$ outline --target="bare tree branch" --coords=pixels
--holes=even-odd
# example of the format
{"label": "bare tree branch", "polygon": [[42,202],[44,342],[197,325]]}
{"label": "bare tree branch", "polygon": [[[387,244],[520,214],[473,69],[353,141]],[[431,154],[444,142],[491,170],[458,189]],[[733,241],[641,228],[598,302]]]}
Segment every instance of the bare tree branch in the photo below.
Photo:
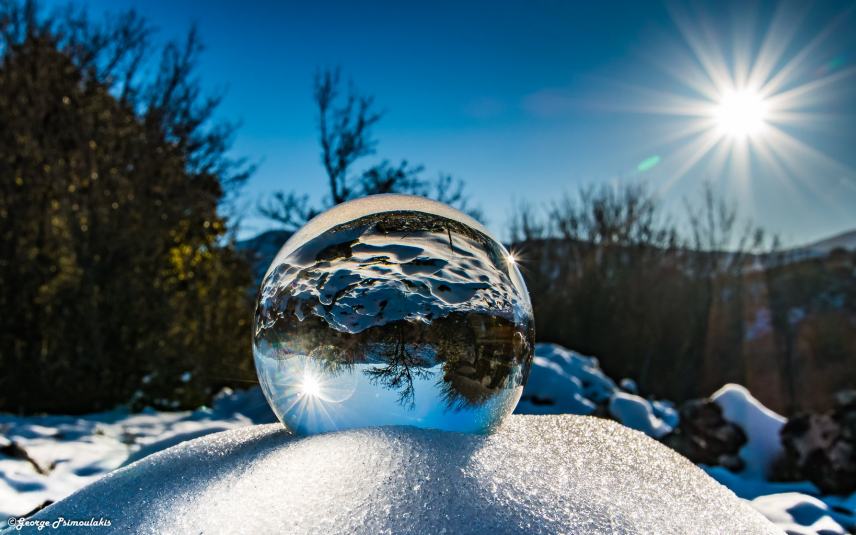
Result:
{"label": "bare tree branch", "polygon": [[313,96],[317,109],[320,156],[328,187],[328,194],[320,208],[311,208],[307,197],[292,193],[279,192],[258,204],[258,212],[263,216],[293,230],[305,223],[308,218],[324,209],[358,197],[386,193],[404,193],[432,198],[457,207],[479,220],[484,218],[478,209],[470,208],[463,190],[463,182],[443,173],[434,181],[422,178],[423,166],[410,164],[405,159],[396,165],[384,160],[360,172],[353,172],[354,165],[361,159],[376,154],[377,141],[372,134],[372,129],[384,114],[375,110],[373,97],[361,93],[350,83],[346,92],[341,90],[341,74],[339,68],[319,71],[315,76]]}

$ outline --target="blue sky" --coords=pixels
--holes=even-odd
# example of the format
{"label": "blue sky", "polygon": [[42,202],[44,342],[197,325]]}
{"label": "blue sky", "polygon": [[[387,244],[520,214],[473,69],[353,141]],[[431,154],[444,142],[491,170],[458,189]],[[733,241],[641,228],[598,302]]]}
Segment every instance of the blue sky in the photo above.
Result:
{"label": "blue sky", "polygon": [[[630,180],[647,181],[679,219],[684,210],[682,199],[697,196],[703,179],[739,204],[742,214],[794,244],[856,227],[856,36],[853,3],[833,0],[814,4],[737,3],[665,4],[657,2],[236,2],[95,0],[87,3],[92,15],[133,6],[159,29],[158,38],[180,37],[195,22],[206,45],[199,72],[206,87],[227,91],[219,115],[242,122],[233,151],[261,164],[241,197],[249,209],[241,234],[250,235],[269,226],[251,212],[256,200],[276,189],[304,191],[320,199],[324,192],[324,176],[320,166],[311,93],[311,79],[317,67],[338,66],[364,91],[372,94],[387,113],[376,129],[379,157],[425,164],[428,175],[445,171],[465,180],[473,202],[484,209],[490,227],[502,236],[514,198],[545,204],[580,185]],[[724,141],[709,144],[709,151],[688,167],[704,139],[670,139],[699,119],[672,112],[688,98],[699,100],[696,69],[716,49],[726,71],[739,71],[740,57],[760,57],[765,37],[781,46],[767,78],[784,71],[783,91],[807,87],[789,94],[778,138],[764,138],[766,152],[748,143],[741,163]],[[638,165],[647,159],[659,163],[641,172]]]}

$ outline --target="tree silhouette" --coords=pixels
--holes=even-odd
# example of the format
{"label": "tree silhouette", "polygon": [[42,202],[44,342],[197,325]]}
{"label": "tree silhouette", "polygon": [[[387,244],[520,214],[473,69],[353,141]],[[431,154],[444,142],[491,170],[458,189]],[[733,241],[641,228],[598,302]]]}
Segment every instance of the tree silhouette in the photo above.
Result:
{"label": "tree silhouette", "polygon": [[429,197],[454,206],[478,219],[483,219],[480,211],[469,206],[462,181],[444,173],[433,180],[423,178],[424,166],[412,165],[405,159],[396,164],[384,160],[358,172],[354,171],[355,164],[364,158],[375,155],[378,143],[371,131],[384,115],[375,110],[374,97],[360,93],[352,83],[343,91],[340,69],[319,71],[314,78],[314,101],[317,109],[319,142],[321,150],[321,161],[328,183],[328,193],[320,206],[313,205],[307,194],[279,191],[259,203],[258,210],[260,214],[289,230],[294,230],[325,209],[362,196],[386,193],[402,193]]}
{"label": "tree silhouette", "polygon": [[388,327],[381,341],[371,344],[366,344],[366,350],[371,354],[373,359],[380,359],[382,363],[375,364],[363,371],[372,383],[398,392],[398,403],[411,409],[414,407],[415,393],[414,381],[432,378],[431,362],[423,353],[431,347],[420,341],[411,339],[414,330],[403,322],[398,322]]}

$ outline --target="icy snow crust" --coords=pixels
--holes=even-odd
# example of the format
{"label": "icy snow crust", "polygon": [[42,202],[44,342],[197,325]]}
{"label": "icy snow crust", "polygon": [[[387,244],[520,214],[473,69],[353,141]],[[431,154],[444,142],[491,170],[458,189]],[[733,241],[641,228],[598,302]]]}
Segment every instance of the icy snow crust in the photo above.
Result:
{"label": "icy snow crust", "polygon": [[511,416],[497,434],[487,436],[398,427],[373,428],[296,438],[277,425],[254,426],[206,436],[163,451],[111,474],[70,497],[36,514],[35,519],[106,517],[112,520],[110,531],[120,533],[656,533],[709,533],[750,534],[781,533],[758,513],[682,457],[642,434],[603,419],[565,415],[561,416]]}

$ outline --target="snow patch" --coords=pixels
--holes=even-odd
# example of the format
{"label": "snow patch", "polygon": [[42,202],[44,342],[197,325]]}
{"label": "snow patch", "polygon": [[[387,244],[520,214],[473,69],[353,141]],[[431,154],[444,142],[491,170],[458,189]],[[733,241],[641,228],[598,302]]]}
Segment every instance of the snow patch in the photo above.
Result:
{"label": "snow patch", "polygon": [[790,535],[812,535],[820,533],[827,535],[847,535],[845,528],[834,519],[832,511],[824,502],[814,497],[793,492],[758,497],[751,502],[752,506],[767,518]]}
{"label": "snow patch", "polygon": [[599,405],[608,406],[609,413],[624,425],[643,432],[655,438],[659,438],[672,431],[678,422],[678,413],[670,402],[650,401],[636,395],[636,383],[627,378],[621,382],[624,393],[600,368],[598,359],[582,355],[556,344],[538,343],[536,347],[528,381],[516,412],[522,414],[575,414],[588,415],[594,413]]}
{"label": "snow patch", "polygon": [[769,471],[771,465],[783,452],[780,440],[780,431],[786,422],[785,418],[764,406],[744,387],[736,384],[727,384],[715,392],[710,398],[722,408],[724,418],[740,426],[747,436],[747,442],[738,453],[746,466],[742,474],[746,477],[763,479]]}
{"label": "snow patch", "polygon": [[213,408],[202,408],[195,411],[159,412],[148,409],[134,415],[123,409],[80,416],[45,416],[21,417],[0,413],[0,491],[0,520],[4,526],[7,518],[26,514],[43,504],[56,501],[99,479],[109,472],[129,462],[195,437],[249,425],[254,422],[271,422],[275,419],[258,388],[235,393],[226,388],[215,400]]}
{"label": "snow patch", "polygon": [[644,433],[655,438],[660,438],[672,431],[672,427],[667,424],[655,415],[651,403],[638,396],[622,392],[617,392],[612,397],[609,403],[610,414],[626,426]]}

